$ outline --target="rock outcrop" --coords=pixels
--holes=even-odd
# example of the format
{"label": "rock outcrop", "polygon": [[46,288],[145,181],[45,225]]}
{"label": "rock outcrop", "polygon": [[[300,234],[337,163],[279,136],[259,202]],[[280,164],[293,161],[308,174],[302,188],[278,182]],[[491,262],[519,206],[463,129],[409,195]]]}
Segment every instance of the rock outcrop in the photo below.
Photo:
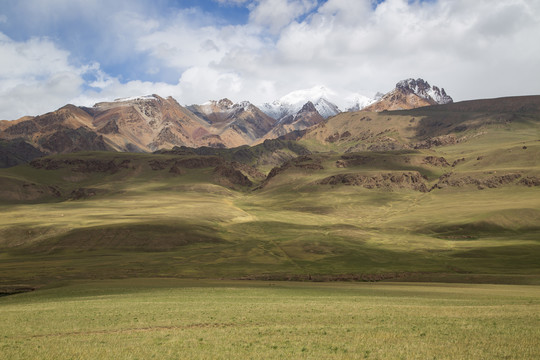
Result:
{"label": "rock outcrop", "polygon": [[374,103],[364,108],[363,110],[379,112],[381,111],[402,110],[411,109],[426,106],[452,103],[453,99],[447,94],[444,89],[436,86],[432,86],[427,82],[420,78],[418,79],[409,79],[403,80],[397,83],[395,89],[387,93]]}
{"label": "rock outcrop", "polygon": [[319,185],[336,185],[359,186],[368,189],[383,189],[387,190],[400,189],[409,189],[422,192],[427,192],[428,188],[425,183],[425,179],[417,172],[396,172],[392,173],[369,174],[356,173],[338,174],[323,179],[316,182]]}

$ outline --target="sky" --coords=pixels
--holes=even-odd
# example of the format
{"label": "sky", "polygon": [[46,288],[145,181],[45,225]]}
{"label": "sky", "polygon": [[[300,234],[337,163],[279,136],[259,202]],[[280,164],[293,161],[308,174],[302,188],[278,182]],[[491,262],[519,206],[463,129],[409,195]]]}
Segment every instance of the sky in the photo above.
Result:
{"label": "sky", "polygon": [[388,92],[402,79],[419,77],[446,90],[456,101],[496,97],[540,94],[540,0],[217,0],[0,0],[0,119],[12,120],[22,116],[43,114],[69,103],[81,106],[91,106],[96,102],[149,94],[174,97],[180,104],[188,105],[226,97],[234,101],[248,101],[259,104],[277,99],[294,90],[325,86],[335,98],[344,99],[356,93],[371,97],[377,92]]}

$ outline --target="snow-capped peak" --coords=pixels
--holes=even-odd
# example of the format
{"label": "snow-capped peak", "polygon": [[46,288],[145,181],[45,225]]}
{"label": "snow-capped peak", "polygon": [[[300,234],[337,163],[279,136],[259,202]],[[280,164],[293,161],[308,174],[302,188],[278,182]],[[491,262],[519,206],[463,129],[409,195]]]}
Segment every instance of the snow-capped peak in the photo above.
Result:
{"label": "snow-capped peak", "polygon": [[364,108],[365,107],[370,105],[376,101],[377,100],[372,98],[356,93],[350,95],[345,98],[345,106],[344,104],[345,111],[358,111]]}
{"label": "snow-capped peak", "polygon": [[445,104],[453,102],[453,99],[447,95],[444,89],[440,89],[436,86],[432,86],[426,81],[420,78],[416,79],[409,78],[404,80],[399,81],[396,85],[396,89],[402,89],[406,91],[411,91],[422,98],[431,101],[433,101],[438,104]]}
{"label": "snow-capped peak", "polygon": [[253,106],[250,101],[242,101],[233,105],[235,106],[233,107],[238,108],[243,108],[245,112]]}
{"label": "snow-capped peak", "polygon": [[[210,100],[200,105],[198,110],[207,115],[212,113],[219,112],[225,113],[226,112],[236,112],[240,110],[244,111],[248,111],[252,110],[253,106],[249,101],[242,101],[237,103],[233,103],[232,101],[227,98],[224,98],[218,101],[214,100]],[[194,106],[188,106],[188,108],[192,108]]]}
{"label": "snow-capped peak", "polygon": [[309,101],[315,104],[318,100],[323,99],[330,99],[328,98],[335,94],[330,90],[323,86],[319,85],[312,88],[299,90],[294,91],[280,98],[278,101],[283,104],[293,104],[302,103],[302,105]]}
{"label": "snow-capped peak", "polygon": [[328,118],[332,116],[336,115],[341,112],[337,105],[336,105],[325,98],[322,97],[317,101],[314,104],[314,105],[316,109],[323,118]]}
{"label": "snow-capped peak", "polygon": [[142,96],[138,96],[122,98],[115,99],[114,102],[124,102],[138,100],[151,100],[156,99],[158,98],[154,95],[144,95]]}
{"label": "snow-capped peak", "polygon": [[260,106],[260,109],[269,116],[275,119],[280,119],[286,116],[296,114],[308,102],[312,102],[319,114],[325,118],[335,115],[340,112],[339,108],[328,98],[335,96],[334,92],[327,88],[319,85],[312,88],[294,91],[270,103],[266,103]]}

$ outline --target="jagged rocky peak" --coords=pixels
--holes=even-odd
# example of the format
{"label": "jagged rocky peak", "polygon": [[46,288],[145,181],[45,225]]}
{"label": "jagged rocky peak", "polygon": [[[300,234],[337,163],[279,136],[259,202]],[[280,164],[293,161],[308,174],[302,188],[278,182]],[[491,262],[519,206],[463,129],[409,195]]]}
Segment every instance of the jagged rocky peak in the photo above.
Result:
{"label": "jagged rocky peak", "polygon": [[308,102],[304,104],[302,108],[300,109],[299,113],[316,112],[317,110],[314,104],[310,101],[308,101]]}
{"label": "jagged rocky peak", "polygon": [[[235,111],[241,109],[247,110],[254,106],[248,101],[243,101],[236,103],[232,102],[229,98],[224,98],[218,101],[214,100],[209,101],[206,103],[201,105],[200,106],[204,112],[209,112],[222,111],[226,112],[230,110]],[[198,107],[199,105],[192,105],[187,107],[190,108]]]}
{"label": "jagged rocky peak", "polygon": [[[114,99],[114,101],[110,101],[100,102],[93,105],[93,108],[98,111],[103,111],[109,109],[121,107],[133,106],[137,106],[139,107],[148,105],[152,106],[152,104],[162,105],[166,100],[155,94],[150,95],[136,96],[131,97],[121,98]],[[167,97],[167,101],[171,99],[171,97]]]}
{"label": "jagged rocky peak", "polygon": [[408,89],[414,92],[419,95],[421,94],[425,94],[427,90],[431,88],[431,87],[428,82],[427,82],[420,78],[416,79],[411,78],[403,80],[399,81],[396,85],[396,88],[399,88]]}
{"label": "jagged rocky peak", "polygon": [[227,98],[223,98],[216,102],[215,103],[218,108],[225,110],[232,108],[234,104],[231,100]]}
{"label": "jagged rocky peak", "polygon": [[444,88],[440,88],[436,86],[432,86],[426,81],[420,78],[416,79],[409,78],[404,80],[399,81],[396,85],[396,89],[401,90],[407,92],[411,92],[419,96],[424,99],[428,100],[432,100],[438,104],[443,104],[452,103],[453,99],[445,92]]}
{"label": "jagged rocky peak", "polygon": [[248,101],[242,101],[233,105],[234,108],[241,108],[244,110],[252,110],[256,107]]}
{"label": "jagged rocky peak", "polygon": [[431,95],[438,104],[444,104],[453,103],[453,99],[445,92],[444,88],[439,89],[436,85],[432,87],[434,95]]}
{"label": "jagged rocky peak", "polygon": [[453,99],[442,89],[436,86],[432,86],[426,81],[420,78],[416,79],[409,78],[398,82],[393,90],[387,93],[372,104],[364,108],[364,110],[378,112],[388,110],[402,110],[434,105],[452,103]]}

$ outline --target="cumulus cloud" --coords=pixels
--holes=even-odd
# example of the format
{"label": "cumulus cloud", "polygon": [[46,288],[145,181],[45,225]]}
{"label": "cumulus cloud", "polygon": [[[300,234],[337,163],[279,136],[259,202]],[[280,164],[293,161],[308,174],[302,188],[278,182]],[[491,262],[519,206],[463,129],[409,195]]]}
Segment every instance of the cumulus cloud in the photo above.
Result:
{"label": "cumulus cloud", "polygon": [[[465,0],[442,0],[425,2],[401,0],[386,0],[374,8],[372,0],[329,0],[316,7],[316,2],[279,0],[271,2],[259,1],[251,2],[250,23],[240,26],[220,28],[216,25],[197,30],[171,27],[144,37],[139,44],[156,51],[158,39],[165,40],[158,46],[168,46],[168,52],[153,52],[170,66],[186,68],[195,63],[198,72],[234,74],[240,79],[224,96],[236,96],[258,102],[264,101],[263,96],[279,96],[299,88],[323,84],[334,89],[344,97],[352,92],[363,92],[370,96],[379,91],[388,91],[402,78],[420,76],[437,85],[445,87],[457,100],[539,92],[538,81],[531,81],[531,77],[538,76],[534,69],[540,58],[540,50],[533,35],[540,33],[539,8],[524,0],[500,1],[477,0],[473,3]],[[203,95],[205,84],[201,82],[199,93]],[[215,47],[204,46],[210,39]]]}
{"label": "cumulus cloud", "polygon": [[[99,11],[104,18],[86,30],[99,32],[95,39],[78,44],[88,50],[83,53],[54,37],[37,36],[15,41],[5,35],[0,35],[0,118],[9,118],[51,110],[70,101],[86,105],[111,98],[154,93],[174,96],[182,104],[200,103],[213,98],[228,97],[235,101],[244,100],[260,103],[278,98],[291,91],[323,84],[345,98],[354,92],[369,95],[392,89],[397,81],[409,77],[422,77],[434,85],[443,86],[456,100],[540,93],[540,74],[537,69],[540,58],[540,47],[536,38],[540,31],[540,2],[524,0],[439,0],[431,1],[385,0],[375,6],[373,0],[215,0],[218,6],[245,7],[250,13],[245,24],[232,24],[202,8],[168,9],[166,13],[153,11],[145,1],[112,2],[119,5],[109,5],[103,0],[84,2],[59,0],[50,5],[56,9],[65,6],[73,11],[75,6],[82,6],[91,13]],[[44,10],[46,20],[57,16],[69,18],[67,13]],[[7,13],[6,26],[17,19]],[[40,1],[28,0],[40,7]]]}
{"label": "cumulus cloud", "polygon": [[[311,79],[315,76],[319,82],[346,90],[369,89],[371,93],[378,90],[389,91],[400,78],[422,76],[434,83],[444,86],[458,99],[521,94],[540,91],[536,81],[531,81],[530,76],[540,77],[534,67],[540,58],[540,48],[534,40],[535,34],[540,33],[539,12],[526,1],[476,1],[472,3],[466,0],[427,2],[410,2],[403,0],[388,0],[371,9],[371,1],[329,0],[312,16],[304,22],[291,24],[282,31],[275,50],[276,63],[284,64],[282,68],[296,71],[294,78]],[[501,24],[503,31],[493,24]]]}
{"label": "cumulus cloud", "polygon": [[218,62],[224,57],[226,53],[240,48],[253,52],[257,52],[264,46],[264,42],[260,37],[260,33],[251,27],[243,26],[198,26],[189,19],[189,13],[180,12],[170,24],[157,31],[149,32],[137,39],[136,50],[150,54],[153,58],[161,60],[164,65],[184,71],[191,67],[205,65]]}
{"label": "cumulus cloud", "polygon": [[57,46],[70,52],[70,60],[74,63],[84,63],[99,62],[102,67],[113,69],[120,65],[136,67],[135,71],[139,71],[145,64],[146,58],[133,50],[136,42],[139,37],[151,31],[155,31],[162,21],[166,21],[170,13],[158,13],[155,5],[163,2],[150,2],[143,0],[55,0],[51,1],[31,0],[15,1],[3,5],[0,11],[7,19],[6,23],[0,26],[0,31],[19,41],[34,37],[47,38],[54,42]]}
{"label": "cumulus cloud", "polygon": [[16,42],[5,35],[0,33],[0,90],[0,103],[1,117],[5,119],[11,119],[26,115],[34,115],[45,112],[65,104],[66,100],[78,93],[83,82],[81,70],[69,64],[67,51],[58,48],[54,43],[47,39],[33,38],[24,42]]}
{"label": "cumulus cloud", "polygon": [[268,27],[271,32],[276,33],[297,18],[309,12],[315,8],[317,4],[317,0],[258,0],[252,5],[252,9],[250,15],[250,21],[254,24]]}

